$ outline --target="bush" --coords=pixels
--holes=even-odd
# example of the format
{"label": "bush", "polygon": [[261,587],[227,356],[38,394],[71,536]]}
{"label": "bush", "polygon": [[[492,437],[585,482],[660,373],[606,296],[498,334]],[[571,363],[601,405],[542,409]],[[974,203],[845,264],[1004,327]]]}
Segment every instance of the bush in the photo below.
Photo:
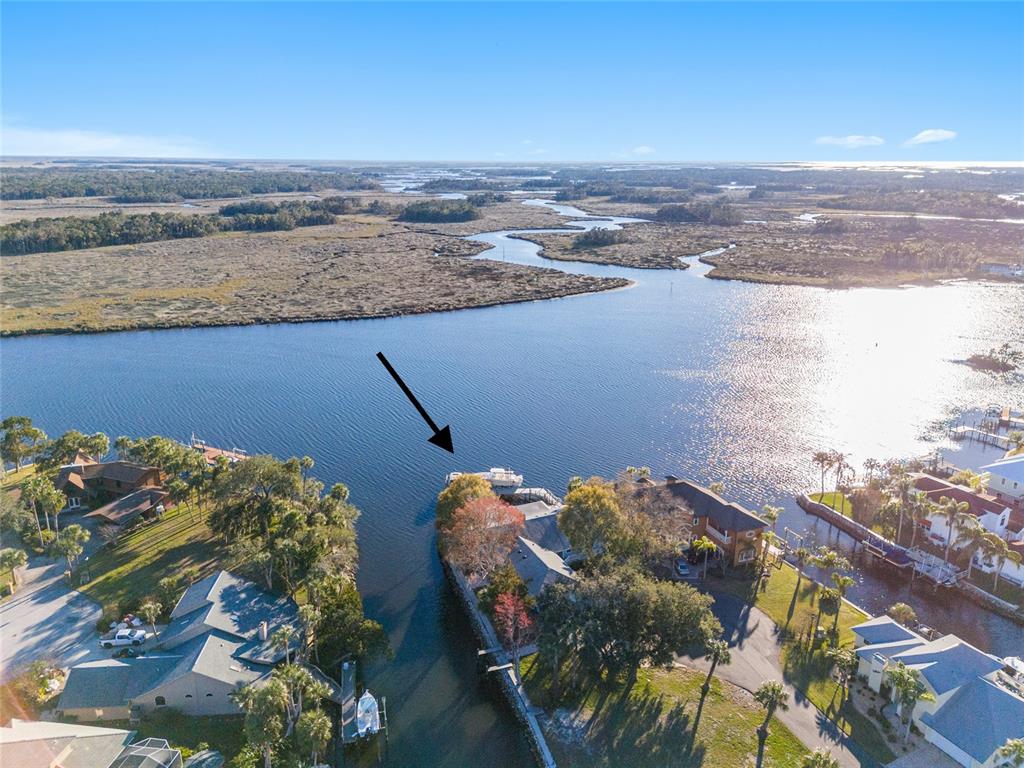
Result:
{"label": "bush", "polygon": [[467,200],[429,200],[414,203],[407,205],[398,218],[402,221],[424,223],[442,223],[470,221],[479,218],[480,214],[477,208]]}
{"label": "bush", "polygon": [[702,223],[715,225],[728,226],[739,224],[742,220],[738,210],[720,197],[710,201],[699,201],[687,204],[666,205],[660,208],[655,215],[656,221],[682,223]]}
{"label": "bush", "polygon": [[576,236],[573,241],[573,248],[577,249],[594,248],[623,243],[629,240],[625,230],[594,229]]}

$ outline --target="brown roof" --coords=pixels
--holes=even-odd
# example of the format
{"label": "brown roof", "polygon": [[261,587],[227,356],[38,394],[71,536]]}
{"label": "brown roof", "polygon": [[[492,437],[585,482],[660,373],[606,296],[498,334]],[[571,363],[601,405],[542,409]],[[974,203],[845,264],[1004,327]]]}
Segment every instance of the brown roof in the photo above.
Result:
{"label": "brown roof", "polygon": [[943,496],[954,499],[959,502],[966,502],[969,506],[969,512],[977,517],[989,513],[999,515],[1008,507],[991,496],[986,494],[980,494],[932,476],[922,474],[915,477],[915,487],[936,502]]}
{"label": "brown roof", "polygon": [[108,521],[117,525],[124,525],[132,521],[137,517],[153,509],[167,498],[167,492],[155,487],[145,487],[112,502],[87,514],[86,517],[101,517]]}

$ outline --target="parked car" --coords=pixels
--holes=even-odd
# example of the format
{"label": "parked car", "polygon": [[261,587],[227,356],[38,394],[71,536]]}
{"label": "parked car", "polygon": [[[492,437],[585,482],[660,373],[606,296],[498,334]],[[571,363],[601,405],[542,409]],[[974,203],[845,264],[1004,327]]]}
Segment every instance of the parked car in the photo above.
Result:
{"label": "parked car", "polygon": [[101,647],[106,648],[141,645],[145,642],[146,636],[145,630],[139,629],[120,629],[103,635],[100,639]]}
{"label": "parked car", "polygon": [[678,558],[675,562],[676,575],[682,578],[686,578],[690,576],[690,569],[688,564],[686,558]]}

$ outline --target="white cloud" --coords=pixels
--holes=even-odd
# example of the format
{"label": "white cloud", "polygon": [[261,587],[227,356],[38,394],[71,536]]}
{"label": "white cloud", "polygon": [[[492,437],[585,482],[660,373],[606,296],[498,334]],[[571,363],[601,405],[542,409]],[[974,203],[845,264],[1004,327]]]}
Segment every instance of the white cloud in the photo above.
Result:
{"label": "white cloud", "polygon": [[824,136],[818,137],[815,141],[816,144],[823,145],[838,146],[846,149],[853,149],[884,144],[884,139],[877,136],[853,135],[845,136]]}
{"label": "white cloud", "polygon": [[911,146],[952,140],[957,136],[956,132],[952,130],[937,128],[923,130],[905,142],[903,146]]}
{"label": "white cloud", "polygon": [[533,140],[529,139],[523,139],[521,142],[522,145],[531,145],[534,143]]}
{"label": "white cloud", "polygon": [[631,151],[633,155],[641,156],[654,154],[657,151],[653,147],[646,145],[639,145],[641,146],[634,147]]}
{"label": "white cloud", "polygon": [[74,129],[41,129],[5,126],[0,131],[0,154],[8,156],[20,155],[37,156],[97,156],[171,158],[190,158],[206,156],[214,156],[212,152],[194,140],[186,137],[167,137],[120,134]]}
{"label": "white cloud", "polygon": [[544,148],[538,148],[529,150],[528,155],[543,155],[548,153],[548,150]]}

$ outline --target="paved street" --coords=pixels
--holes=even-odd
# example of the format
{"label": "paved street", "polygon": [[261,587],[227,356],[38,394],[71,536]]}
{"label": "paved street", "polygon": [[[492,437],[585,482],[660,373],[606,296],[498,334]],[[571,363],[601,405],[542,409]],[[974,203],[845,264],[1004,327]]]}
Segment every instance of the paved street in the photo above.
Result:
{"label": "paved street", "polygon": [[[99,647],[96,624],[101,614],[101,607],[81,594],[67,587],[62,578],[66,565],[65,561],[35,556],[19,574],[21,585],[13,597],[0,605],[0,681],[6,681],[17,675],[23,668],[36,659],[48,659],[63,667],[85,661],[109,657]],[[86,555],[95,550],[101,542],[96,537],[86,545]]]}
{"label": "paved street", "polygon": [[[766,680],[784,681],[776,636],[776,626],[767,615],[732,595],[715,592],[714,612],[723,626],[725,637],[731,649],[732,664],[716,668],[716,676],[752,692]],[[793,686],[784,683],[790,695],[789,711],[777,711],[776,718],[782,722],[809,748],[827,747],[844,768],[874,768],[878,763],[847,737]],[[704,658],[681,657],[681,664],[707,672],[709,666]]]}

